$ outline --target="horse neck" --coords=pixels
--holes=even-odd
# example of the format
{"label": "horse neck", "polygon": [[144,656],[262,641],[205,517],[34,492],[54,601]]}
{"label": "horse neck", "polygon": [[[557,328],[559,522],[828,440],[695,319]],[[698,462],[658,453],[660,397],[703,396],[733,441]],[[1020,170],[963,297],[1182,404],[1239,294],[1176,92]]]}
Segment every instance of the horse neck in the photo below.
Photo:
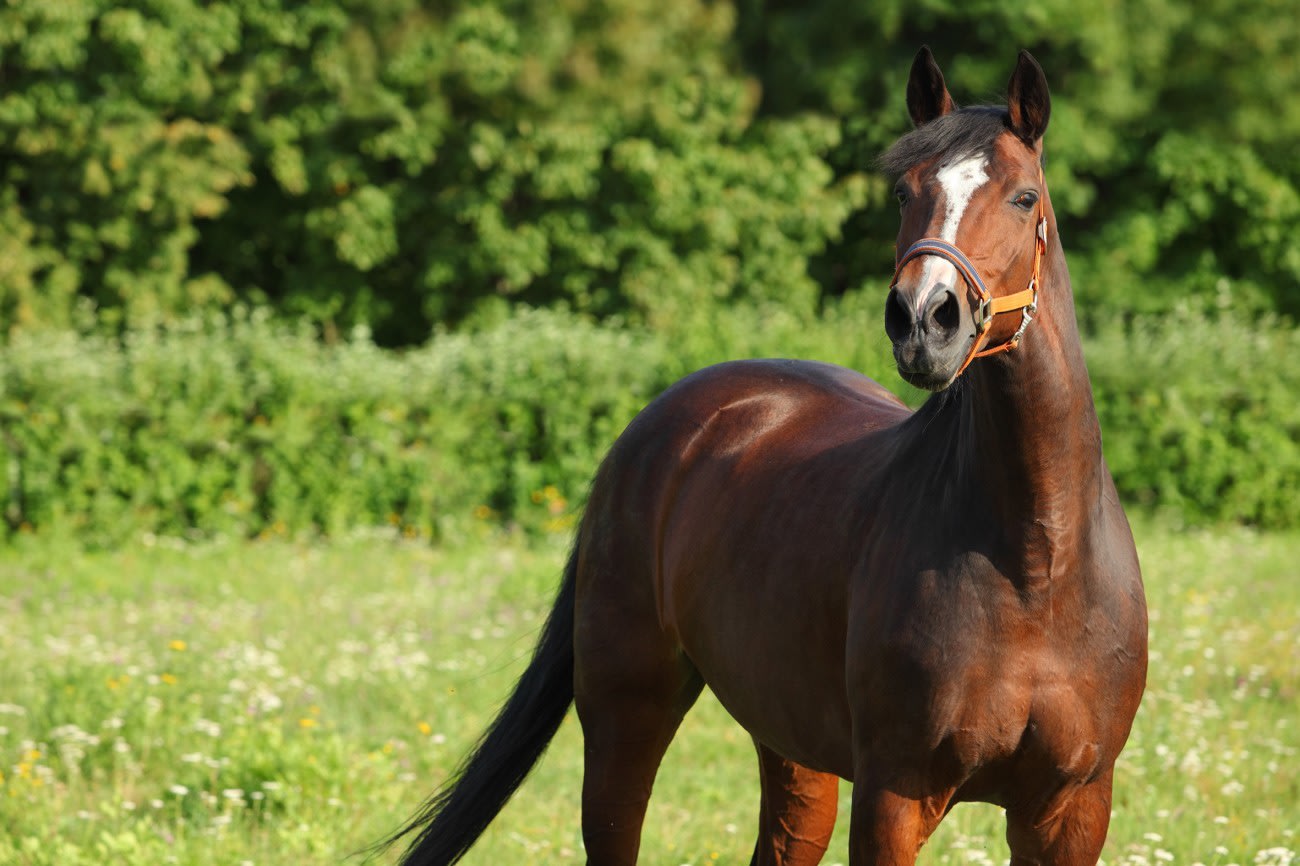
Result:
{"label": "horse neck", "polygon": [[1101,492],[1103,468],[1100,431],[1077,328],[1068,271],[1059,242],[1054,239],[1045,258],[1038,314],[1017,349],[977,361],[968,372],[968,399],[963,400],[969,434],[964,445],[974,451],[966,456],[977,498],[1011,548],[1023,554],[1023,574],[1049,576],[1054,562],[1077,548],[1087,531]]}

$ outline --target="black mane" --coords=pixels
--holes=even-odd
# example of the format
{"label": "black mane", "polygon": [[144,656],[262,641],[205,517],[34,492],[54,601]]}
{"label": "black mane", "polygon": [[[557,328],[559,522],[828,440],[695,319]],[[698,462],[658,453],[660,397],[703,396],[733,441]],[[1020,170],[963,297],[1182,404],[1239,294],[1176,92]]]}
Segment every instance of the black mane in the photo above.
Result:
{"label": "black mane", "polygon": [[948,152],[958,157],[989,151],[998,136],[1009,129],[1009,114],[1002,106],[973,106],[951,112],[921,126],[904,135],[876,160],[876,168],[892,177],[898,177],[916,165]]}

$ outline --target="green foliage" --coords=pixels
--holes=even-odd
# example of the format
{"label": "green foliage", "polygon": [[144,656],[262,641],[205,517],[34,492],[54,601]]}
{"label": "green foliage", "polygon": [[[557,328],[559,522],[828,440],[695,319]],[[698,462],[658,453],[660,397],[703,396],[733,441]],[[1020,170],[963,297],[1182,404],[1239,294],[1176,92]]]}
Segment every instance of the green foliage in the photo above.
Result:
{"label": "green foliage", "polygon": [[40,530],[75,534],[105,544],[142,531],[169,535],[334,532],[350,527],[397,524],[413,535],[435,534],[476,517],[521,521],[548,531],[566,531],[573,520],[568,500],[582,498],[594,466],[617,433],[653,393],[660,349],[634,334],[596,328],[567,314],[523,313],[478,336],[460,335],[437,339],[426,349],[400,356],[381,351],[363,333],[332,347],[323,346],[310,331],[276,326],[262,314],[195,320],[174,328],[131,331],[121,340],[70,335],[18,335],[0,354],[0,504],[8,531]]}
{"label": "green foliage", "polygon": [[1189,522],[1238,521],[1269,527],[1300,526],[1300,420],[1300,332],[1288,323],[1266,318],[1255,322],[1229,312],[1231,300],[1224,296],[1218,313],[1208,316],[1181,309],[1162,316],[1141,316],[1126,324],[1116,319],[1086,345],[1109,466],[1126,501],[1166,510]]}
{"label": "green foliage", "polygon": [[835,182],[822,156],[839,143],[839,125],[827,117],[752,120],[756,92],[728,63],[733,12],[728,5],[688,0],[613,0],[558,8],[504,0],[426,5],[400,0],[367,4],[274,2],[210,4],[187,0],[120,10],[104,0],[73,0],[59,5],[20,3],[0,10],[0,45],[7,71],[0,106],[0,145],[13,155],[0,166],[0,325],[69,324],[77,295],[90,297],[111,320],[144,323],[243,298],[341,330],[367,323],[382,343],[419,343],[435,324],[456,323],[496,298],[538,305],[562,302],[584,312],[663,322],[689,306],[755,297],[816,296],[806,265],[864,197],[860,178]]}
{"label": "green foliage", "polygon": [[403,376],[428,382],[431,391],[407,397],[417,406],[422,396],[437,405],[430,419],[448,459],[473,499],[465,501],[484,515],[483,504],[506,518],[520,519],[531,513],[544,516],[543,529],[562,532],[572,527],[575,514],[568,501],[582,501],[600,458],[634,415],[663,387],[663,345],[634,331],[598,327],[571,315],[526,310],[480,332],[445,336],[405,358]]}
{"label": "green foliage", "polygon": [[93,299],[106,325],[144,324],[243,301],[270,304],[289,319],[307,316],[333,336],[365,323],[383,345],[413,345],[498,303],[556,306],[663,328],[698,309],[753,301],[804,304],[859,288],[887,271],[897,221],[884,179],[870,173],[871,159],[908,125],[903,98],[910,59],[921,42],[933,45],[960,102],[996,101],[1020,46],[1032,48],[1048,71],[1054,94],[1048,174],[1074,267],[1084,320],[1115,308],[1153,313],[1189,296],[1205,303],[1226,278],[1243,310],[1300,314],[1300,167],[1292,153],[1300,131],[1300,20],[1265,0],[1042,2],[1030,8],[998,2],[793,3],[788,0],[578,0],[557,6],[506,0],[328,2],[176,0],[122,8],[105,0],[18,2],[0,8],[0,52],[5,69],[0,122],[0,331],[73,322],[79,297]]}
{"label": "green foliage", "polygon": [[[920,4],[895,0],[865,4],[803,3],[790,0],[738,0],[737,42],[748,67],[763,86],[762,114],[779,117],[812,109],[843,119],[846,141],[831,157],[844,173],[857,172],[910,125],[903,101],[910,60],[921,43],[931,44],[959,104],[1000,102],[1018,48],[1029,48],[1044,67],[1054,94],[1047,140],[1047,178],[1072,262],[1084,318],[1096,310],[1163,310],[1190,296],[1211,303],[1220,280],[1228,279],[1241,309],[1300,313],[1300,255],[1292,241],[1300,224],[1300,166],[1293,143],[1300,137],[1300,20],[1269,0],[1110,0],[1088,3],[1053,0],[1032,4],[930,0]],[[872,183],[870,205],[854,214],[817,270],[824,286],[833,292],[853,288],[887,263],[896,223],[887,185]]]}
{"label": "green foliage", "polygon": [[239,40],[238,22],[229,7],[182,3],[156,5],[149,14],[91,0],[54,4],[30,2],[7,5],[0,13],[0,52],[5,64],[5,83],[0,98],[0,145],[6,153],[0,176],[0,322],[10,326],[37,323],[69,324],[78,294],[94,299],[102,308],[140,316],[229,300],[231,287],[219,276],[193,267],[189,257],[202,225],[223,213],[233,189],[253,182],[246,143],[200,105],[217,97],[210,74]]}
{"label": "green foliage", "polygon": [[[595,325],[570,313],[524,310],[401,354],[377,348],[363,330],[334,345],[323,345],[311,330],[285,328],[261,313],[193,320],[175,327],[128,331],[122,338],[20,333],[0,353],[0,513],[9,534],[35,529],[107,544],[143,532],[165,535],[278,534],[392,524],[412,535],[442,535],[482,521],[515,523],[544,532],[568,532],[601,456],[641,406],[686,372],[733,356],[781,355],[839,362],[901,389],[885,341],[878,336],[877,306],[852,295],[817,314],[774,304],[730,307],[722,316],[685,315],[670,334]],[[1214,318],[1192,311],[1111,323],[1086,345],[1110,464],[1125,500],[1170,511],[1190,523],[1232,519],[1270,527],[1300,526],[1300,414],[1293,396],[1300,391],[1300,332],[1282,322],[1245,320],[1226,301]]]}
{"label": "green foliage", "polygon": [[687,311],[660,334],[673,351],[666,360],[661,381],[664,386],[704,366],[733,359],[777,356],[818,360],[855,369],[887,385],[912,405],[919,405],[929,393],[910,387],[898,377],[890,343],[883,334],[882,317],[887,288],[882,284],[823,303],[820,310],[775,302],[735,305],[716,310],[706,308]]}

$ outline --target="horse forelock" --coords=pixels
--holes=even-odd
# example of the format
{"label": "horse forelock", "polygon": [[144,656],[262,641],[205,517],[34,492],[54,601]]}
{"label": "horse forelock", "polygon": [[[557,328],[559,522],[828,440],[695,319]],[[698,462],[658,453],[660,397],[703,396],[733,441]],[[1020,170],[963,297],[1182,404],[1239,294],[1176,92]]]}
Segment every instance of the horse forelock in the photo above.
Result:
{"label": "horse forelock", "polygon": [[886,174],[897,178],[915,166],[946,155],[950,161],[991,152],[996,139],[1008,129],[1008,112],[1002,106],[972,106],[949,113],[905,134],[876,160],[876,167]]}

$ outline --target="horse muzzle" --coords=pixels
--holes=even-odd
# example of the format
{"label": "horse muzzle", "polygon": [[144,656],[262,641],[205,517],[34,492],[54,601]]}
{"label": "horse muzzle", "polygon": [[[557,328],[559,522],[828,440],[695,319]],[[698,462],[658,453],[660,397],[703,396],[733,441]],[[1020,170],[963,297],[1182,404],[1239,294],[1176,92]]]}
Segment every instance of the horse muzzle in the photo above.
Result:
{"label": "horse muzzle", "polygon": [[[954,380],[959,372],[974,334],[973,315],[951,284],[938,283],[923,287],[895,285],[886,299],[885,325],[900,376],[913,386],[933,391],[943,390]],[[918,298],[918,290],[925,293]]]}

